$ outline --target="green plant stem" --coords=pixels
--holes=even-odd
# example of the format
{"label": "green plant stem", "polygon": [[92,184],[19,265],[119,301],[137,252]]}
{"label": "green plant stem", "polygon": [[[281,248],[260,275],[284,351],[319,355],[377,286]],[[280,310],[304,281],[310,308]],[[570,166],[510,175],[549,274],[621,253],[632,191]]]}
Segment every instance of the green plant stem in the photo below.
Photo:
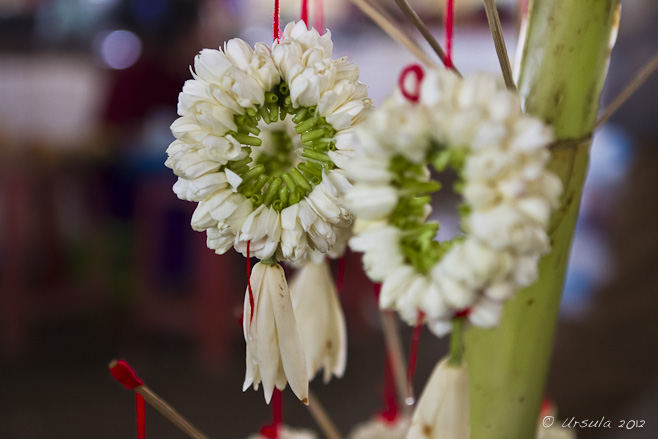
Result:
{"label": "green plant stem", "polygon": [[526,111],[553,125],[558,143],[553,149],[549,168],[561,178],[564,187],[561,208],[553,215],[549,232],[553,251],[541,259],[539,266],[539,282],[517,293],[516,297],[505,305],[500,325],[494,330],[471,328],[465,335],[465,355],[470,375],[470,405],[471,439],[526,439],[534,437],[545,386],[566,267],[578,213],[583,185],[587,171],[590,139],[598,111],[600,94],[608,65],[611,31],[617,23],[618,0],[533,0],[524,44],[520,73],[517,83]]}
{"label": "green plant stem", "polygon": [[458,317],[453,319],[452,324],[452,330],[450,336],[449,364],[456,367],[460,366],[463,362],[464,342],[463,343],[464,329],[464,318]]}

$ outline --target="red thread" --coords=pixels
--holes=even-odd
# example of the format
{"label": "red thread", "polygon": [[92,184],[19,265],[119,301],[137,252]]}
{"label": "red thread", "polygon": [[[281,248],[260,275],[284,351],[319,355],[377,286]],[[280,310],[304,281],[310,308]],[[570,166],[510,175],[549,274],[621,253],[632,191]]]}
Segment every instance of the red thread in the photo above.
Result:
{"label": "red thread", "polygon": [[381,284],[377,283],[373,283],[373,294],[374,294],[376,299],[379,300],[379,298],[381,290]]}
{"label": "red thread", "polygon": [[[420,65],[416,64],[412,64],[404,68],[401,73],[398,81],[398,85],[403,96],[408,100],[415,103],[419,101],[420,95],[420,85],[424,75],[423,71]],[[416,76],[416,87],[413,94],[406,90],[406,78],[411,72]]]}
{"label": "red thread", "polygon": [[301,3],[301,7],[300,20],[304,22],[308,30],[308,0],[302,0]]}
{"label": "red thread", "polygon": [[275,0],[274,2],[273,23],[273,41],[277,41],[278,42],[280,38],[280,9],[279,0]]}
{"label": "red thread", "polygon": [[267,425],[263,426],[260,431],[261,435],[266,437],[269,439],[278,439],[280,427],[282,423],[283,417],[283,412],[282,393],[279,389],[275,388],[272,397],[272,423]]}
{"label": "red thread", "polygon": [[455,314],[454,318],[465,318],[469,316],[471,312],[471,308],[466,308],[462,310],[461,310],[456,313]]}
{"label": "red thread", "polygon": [[145,401],[141,394],[136,393],[136,415],[137,435],[137,439],[146,439],[145,414]]}
{"label": "red thread", "polygon": [[416,325],[413,330],[408,364],[408,368],[407,383],[409,395],[413,395],[413,380],[415,373],[417,361],[417,356],[418,352],[419,342],[422,330],[422,326],[425,315],[424,312],[419,310]]}
{"label": "red thread", "polygon": [[137,377],[135,372],[125,360],[121,360],[111,362],[109,368],[111,373],[115,380],[123,384],[126,389],[131,390],[137,387],[144,385],[143,381]]}
{"label": "red thread", "polygon": [[446,54],[446,58],[444,63],[446,68],[453,68],[452,55],[453,36],[454,30],[454,0],[446,0],[445,21],[445,34]]}
{"label": "red thread", "polygon": [[248,284],[249,299],[250,307],[250,316],[249,325],[251,326],[254,314],[254,308],[255,306],[254,301],[254,297],[251,284],[250,282],[251,272],[250,249],[250,241],[248,241],[247,244],[246,267],[247,272]]}
{"label": "red thread", "polygon": [[388,353],[386,357],[385,371],[384,394],[383,396],[385,408],[380,414],[380,415],[386,423],[392,423],[396,421],[398,417],[399,409],[396,392],[393,367],[391,357]]}
{"label": "red thread", "polygon": [[344,256],[339,259],[338,260],[338,270],[336,284],[338,293],[342,292],[344,282],[345,270],[345,258]]}
{"label": "red thread", "polygon": [[529,11],[529,1],[527,0],[521,0],[519,3],[520,17],[523,19],[527,19],[527,18]]}
{"label": "red thread", "polygon": [[315,0],[314,5],[314,27],[320,34],[324,34],[324,15],[323,0]]}
{"label": "red thread", "polygon": [[[115,360],[110,363],[109,369],[114,379],[121,383],[126,389],[131,390],[144,385],[144,382],[138,377],[136,373],[125,360]],[[145,439],[145,402],[143,397],[139,393],[135,393],[136,397],[136,415],[137,437],[139,439]]]}

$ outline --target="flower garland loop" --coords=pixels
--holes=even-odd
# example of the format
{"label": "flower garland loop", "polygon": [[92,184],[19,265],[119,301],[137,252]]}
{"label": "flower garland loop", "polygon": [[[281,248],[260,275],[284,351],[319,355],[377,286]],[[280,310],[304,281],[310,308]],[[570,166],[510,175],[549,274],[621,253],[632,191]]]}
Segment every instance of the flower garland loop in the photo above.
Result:
{"label": "flower garland loop", "polygon": [[[380,307],[397,310],[409,324],[415,325],[419,310],[423,312],[431,330],[440,336],[449,331],[451,318],[467,315],[471,323],[485,327],[496,326],[504,303],[520,288],[536,281],[538,260],[550,247],[546,231],[551,212],[558,207],[562,187],[559,178],[545,168],[551,155],[548,148],[553,138],[550,128],[538,120],[522,113],[519,96],[507,90],[492,75],[480,74],[461,79],[450,70],[428,70],[421,79],[419,102],[409,102],[399,89],[357,129],[359,155],[345,170],[355,184],[346,197],[346,204],[356,215],[355,234],[349,244],[354,250],[364,252],[364,266],[371,279],[382,283]],[[440,224],[426,221],[431,212],[430,194],[440,189],[440,183],[431,179],[429,165],[439,173],[451,166],[459,177],[454,189],[464,197],[460,210],[462,233],[451,240],[440,242],[435,239]]]}
{"label": "flower garland loop", "polygon": [[176,139],[169,147],[166,164],[179,178],[173,189],[179,198],[199,203],[192,217],[192,228],[207,232],[207,245],[221,255],[233,247],[244,255],[249,241],[252,255],[262,260],[270,258],[300,262],[314,253],[340,252],[345,245],[353,216],[342,206],[342,197],[351,186],[340,167],[352,157],[353,126],[365,118],[371,107],[366,86],[358,81],[358,68],[344,58],[331,59],[333,47],[329,31],[322,35],[300,22],[286,25],[279,42],[274,42],[272,48],[260,42],[253,48],[240,39],[229,40],[221,50],[204,49],[195,57],[193,79],[186,82],[178,102],[178,119],[170,126]]}

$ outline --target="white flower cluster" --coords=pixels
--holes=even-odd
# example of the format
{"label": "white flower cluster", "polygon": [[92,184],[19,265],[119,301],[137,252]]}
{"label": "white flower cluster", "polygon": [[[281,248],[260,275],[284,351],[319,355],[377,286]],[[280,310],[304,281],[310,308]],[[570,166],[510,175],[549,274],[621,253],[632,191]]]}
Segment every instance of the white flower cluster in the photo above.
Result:
{"label": "white flower cluster", "polygon": [[401,416],[392,422],[390,422],[379,416],[371,420],[365,422],[356,426],[349,435],[349,439],[405,439],[410,426],[411,420],[410,418]]}
{"label": "white flower cluster", "polygon": [[[411,324],[416,324],[419,309],[424,312],[430,328],[439,336],[446,333],[455,314],[466,309],[471,323],[485,328],[498,324],[503,303],[519,289],[536,281],[538,260],[550,247],[546,231],[551,212],[558,207],[562,187],[559,178],[545,168],[551,155],[547,147],[552,140],[552,130],[540,121],[522,113],[519,96],[507,90],[489,74],[479,74],[462,79],[448,70],[431,70],[426,72],[421,84],[420,102],[407,102],[398,91],[358,129],[360,156],[345,169],[355,185],[346,198],[347,206],[357,215],[356,236],[349,243],[354,250],[364,252],[364,265],[371,279],[383,283],[379,302],[382,308],[395,309]],[[459,169],[463,185],[463,199],[468,212],[462,219],[463,236],[456,239],[424,273],[411,263],[400,243],[410,231],[397,226],[393,220],[410,189],[397,183],[395,169],[402,160],[423,168],[416,177],[418,186],[430,184],[428,162],[439,168],[451,157],[461,157]],[[422,225],[429,213],[429,197],[424,197],[422,209],[416,209],[416,218]]]}
{"label": "white flower cluster", "polygon": [[[296,428],[290,427],[286,425],[280,425],[278,429],[277,435],[278,439],[318,439],[317,435],[314,431],[306,429],[300,428]],[[261,433],[248,436],[248,439],[271,439],[268,437]]]}
{"label": "white flower cluster", "polygon": [[[179,97],[178,118],[170,127],[176,139],[169,147],[166,164],[179,178],[173,189],[179,198],[199,203],[190,222],[196,231],[207,231],[207,245],[221,255],[233,247],[244,255],[249,241],[251,255],[263,259],[273,257],[293,261],[303,261],[313,252],[326,253],[348,236],[344,231],[353,222],[350,213],[343,207],[342,198],[351,185],[340,168],[352,155],[352,127],[363,119],[371,108],[366,86],[358,82],[358,68],[343,58],[336,60],[331,59],[333,45],[329,31],[323,35],[299,22],[286,25],[281,41],[274,43],[272,48],[258,42],[253,49],[241,39],[228,40],[223,50],[204,49],[195,57],[193,79],[187,81]],[[317,178],[297,170],[287,186],[250,161],[255,156],[250,147],[258,148],[262,140],[247,134],[257,134],[278,120],[307,139],[306,144],[331,145],[331,150],[302,156],[304,149],[298,140],[292,166],[305,160],[309,170],[315,170]],[[304,128],[313,129],[315,121],[321,118],[326,131],[305,131],[292,122],[293,117],[303,111],[310,121]],[[270,192],[279,203],[255,201],[244,190],[250,183],[264,194]],[[288,107],[272,107],[272,91],[285,84]],[[296,185],[306,189],[292,202]]]}

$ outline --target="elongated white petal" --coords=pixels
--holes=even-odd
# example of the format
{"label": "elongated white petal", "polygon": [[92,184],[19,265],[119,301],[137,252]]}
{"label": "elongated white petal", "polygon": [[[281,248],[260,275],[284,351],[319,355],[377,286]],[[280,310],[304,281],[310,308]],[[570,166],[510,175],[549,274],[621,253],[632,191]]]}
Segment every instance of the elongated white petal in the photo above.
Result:
{"label": "elongated white petal", "polygon": [[293,279],[290,286],[290,292],[306,357],[307,375],[310,381],[320,369],[324,369],[323,381],[328,382],[332,373],[341,378],[345,370],[347,349],[345,324],[336,289],[327,264],[323,262],[319,263],[308,262],[299,271]]}
{"label": "elongated white petal", "polygon": [[280,265],[274,264],[267,272],[269,286],[269,292],[272,302],[277,328],[282,365],[291,388],[295,394],[304,404],[308,404],[308,381],[306,371],[305,357],[297,327],[295,316],[284,272]]}
{"label": "elongated white petal", "polygon": [[419,400],[413,415],[411,426],[405,439],[470,439],[469,410],[469,380],[466,365],[456,366],[451,366],[447,359],[443,359],[435,368]]}

